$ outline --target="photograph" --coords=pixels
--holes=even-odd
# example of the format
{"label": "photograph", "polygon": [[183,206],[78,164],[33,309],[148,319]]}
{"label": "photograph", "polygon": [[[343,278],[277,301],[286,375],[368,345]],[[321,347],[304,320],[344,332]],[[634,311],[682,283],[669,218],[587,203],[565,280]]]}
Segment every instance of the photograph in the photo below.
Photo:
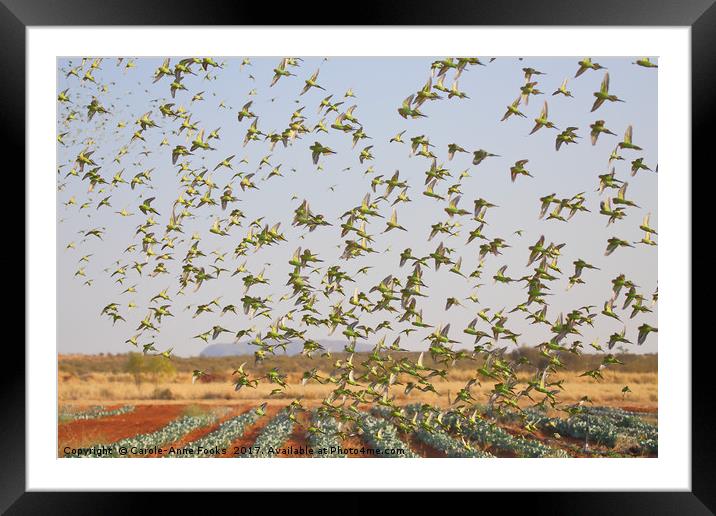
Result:
{"label": "photograph", "polygon": [[25,171],[25,345],[7,347],[0,440],[5,444],[0,479],[0,514],[87,514],[92,506],[123,515],[149,503],[176,506],[176,500],[270,496],[280,506],[305,492],[330,509],[332,495],[406,493],[404,510],[423,509],[421,494],[462,494],[478,504],[508,500],[507,512],[562,515],[714,514],[714,443],[710,421],[712,347],[695,337],[701,304],[693,303],[693,212],[708,189],[694,187],[692,169],[708,169],[713,95],[715,0],[658,3],[651,7],[611,0],[518,8],[510,2],[360,6],[353,18],[337,24],[322,7],[298,14],[261,4],[242,5],[159,0],[143,5],[111,0],[101,9],[89,9],[80,1],[0,0],[0,52],[11,73],[0,85],[7,155],[20,161],[6,168]]}
{"label": "photograph", "polygon": [[105,458],[617,458],[657,462],[659,455],[658,210],[660,56],[570,55],[497,56],[211,55],[55,55],[56,206],[56,282],[56,459]]}

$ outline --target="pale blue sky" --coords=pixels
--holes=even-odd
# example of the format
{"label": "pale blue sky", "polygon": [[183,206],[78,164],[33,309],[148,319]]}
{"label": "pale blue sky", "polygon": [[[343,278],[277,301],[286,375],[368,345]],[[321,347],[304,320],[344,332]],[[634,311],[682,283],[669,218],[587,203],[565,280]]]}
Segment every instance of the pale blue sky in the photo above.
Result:
{"label": "pale blue sky", "polygon": [[[480,241],[464,244],[475,223],[464,217],[460,236],[427,240],[430,223],[446,220],[444,204],[421,195],[429,159],[409,156],[410,146],[387,143],[398,131],[407,130],[404,140],[422,133],[429,137],[439,161],[454,175],[437,189],[442,193],[467,168],[471,177],[462,180],[462,207],[471,211],[473,199],[482,197],[500,206],[489,210],[484,235],[505,238],[512,247],[499,257],[488,255],[478,294],[481,303],[444,311],[446,297],[466,298],[473,290],[467,282],[445,269],[424,271],[429,297],[422,300],[425,321],[434,325],[451,323],[451,336],[470,348],[473,340],[461,332],[480,308],[510,309],[527,298],[523,283],[493,284],[492,275],[504,264],[510,277],[526,276],[528,249],[543,233],[548,241],[565,244],[559,264],[564,275],[550,285],[548,318],[591,303],[600,312],[611,291],[611,279],[624,272],[649,300],[657,280],[657,248],[640,245],[604,256],[607,239],[613,235],[634,242],[643,238],[638,224],[648,211],[657,230],[657,174],[643,170],[633,179],[629,174],[629,161],[641,156],[652,169],[657,165],[657,70],[633,66],[634,59],[593,57],[610,72],[610,91],[627,102],[607,104],[589,113],[605,71],[589,71],[575,79],[578,58],[499,58],[486,66],[473,66],[463,72],[458,85],[471,99],[444,99],[422,105],[427,118],[405,121],[396,112],[403,99],[423,86],[434,58],[308,58],[272,88],[268,87],[279,58],[251,58],[252,65],[240,69],[242,58],[215,58],[226,63],[210,82],[201,70],[183,80],[188,89],[172,101],[167,78],[151,83],[162,58],[140,58],[130,71],[108,58],[93,75],[108,91],[58,71],[58,92],[68,87],[73,104],[58,107],[58,132],[69,131],[64,146],[58,145],[59,180],[67,185],[58,193],[58,322],[58,353],[124,352],[135,349],[125,343],[146,313],[149,299],[165,287],[177,292],[177,273],[187,245],[175,250],[175,260],[166,263],[173,274],[155,277],[139,276],[131,269],[121,286],[102,269],[140,259],[140,253],[122,254],[145,219],[139,212],[140,196],[157,198],[153,205],[160,213],[156,234],[160,237],[180,188],[177,167],[171,165],[171,148],[187,143],[186,134],[170,134],[179,124],[161,116],[157,106],[170,101],[185,107],[205,133],[221,126],[220,139],[211,142],[218,150],[191,156],[192,168],[213,166],[233,153],[235,171],[256,172],[260,159],[269,154],[285,175],[261,182],[269,170],[266,166],[253,177],[261,190],[233,190],[246,217],[244,226],[225,239],[207,232],[215,216],[226,216],[219,207],[197,210],[197,218],[185,221],[184,235],[199,230],[207,267],[214,249],[228,253],[223,266],[231,270],[244,261],[255,275],[265,266],[272,285],[253,287],[251,295],[273,295],[274,301],[287,292],[288,260],[298,245],[318,253],[329,265],[343,252],[338,216],[361,201],[376,174],[389,178],[396,169],[409,182],[411,203],[398,204],[398,220],[409,231],[380,234],[386,225],[382,220],[368,226],[378,253],[339,264],[359,282],[343,284],[349,296],[355,286],[366,291],[391,272],[404,280],[410,268],[398,269],[398,254],[407,246],[419,257],[432,252],[441,241],[463,259],[463,270],[468,273],[477,266]],[[267,141],[241,146],[250,121],[237,122],[236,112],[251,98],[262,132],[284,130],[294,110],[303,105],[307,128],[318,122],[317,107],[327,93],[316,89],[298,97],[306,79],[320,66],[319,83],[345,108],[357,103],[355,113],[370,138],[351,148],[351,136],[331,129],[329,134],[307,134],[286,149],[279,143],[271,153]],[[183,308],[222,296],[222,304],[239,304],[244,291],[240,276],[224,276],[174,299],[173,318],[163,319],[156,345],[160,351],[172,346],[178,355],[197,355],[206,344],[192,337],[218,324],[235,331],[255,324],[264,327],[268,319],[250,321],[244,316],[205,314],[195,319]],[[607,159],[629,124],[634,127],[634,141],[643,151],[623,150],[624,161],[615,162],[618,177],[629,182],[628,196],[638,204],[625,219],[608,227],[599,210],[598,175],[608,171]],[[151,167],[153,189],[120,187],[103,194],[87,192],[87,183],[65,175],[88,137],[94,138],[94,157],[108,181],[122,167],[126,180]],[[271,225],[278,222],[289,241],[234,260],[233,251],[250,221],[262,216]],[[590,213],[579,213],[568,223],[538,219],[539,197],[552,193],[567,198],[584,191]],[[546,73],[533,79],[544,93],[520,108],[529,118],[499,121],[524,82],[524,65]],[[548,100],[550,118],[560,129],[577,125],[580,143],[554,150],[557,131],[545,128],[528,137],[544,101]],[[304,198],[334,225],[308,233],[291,227],[293,212]],[[630,320],[630,311],[622,312],[633,351],[656,352],[658,335],[652,333],[643,347],[636,346],[636,328],[645,321],[657,327],[657,308]],[[519,344],[535,345],[549,338],[548,327],[527,324],[519,313],[511,315],[507,326],[521,335]],[[585,345],[598,337],[603,345],[623,324],[600,316],[581,338]],[[149,110],[160,127],[145,132],[146,142],[129,143],[137,118]],[[583,258],[601,269],[582,273],[587,283],[565,291],[576,258]],[[308,148],[316,139],[338,153],[321,159],[324,171],[316,171]],[[589,144],[589,124],[601,118],[618,136],[602,135],[595,147]],[[74,276],[80,256],[92,253],[86,274],[95,280],[91,288]],[[510,182],[509,167],[523,157],[533,177]],[[111,113],[88,121],[86,106],[94,94]],[[108,302],[118,302],[126,325],[98,315]],[[106,226],[104,241],[92,238],[83,244],[77,231]],[[416,332],[400,343],[412,349],[424,349],[424,332]],[[499,155],[473,167],[472,151],[482,148]],[[455,142],[471,152],[447,161],[447,144]],[[357,155],[364,146],[373,144],[374,161],[360,165]],[[566,77],[574,98],[550,95]],[[222,188],[234,173],[222,168],[210,175]],[[81,64],[79,58],[58,60],[60,71]],[[79,110],[79,119],[66,126],[63,121],[70,109]],[[293,307],[291,301],[273,305],[277,316]],[[111,162],[121,146],[130,145],[120,164]],[[99,200],[111,193],[111,208],[95,209]],[[354,276],[357,268],[373,265],[367,276]],[[137,294],[120,294],[126,287],[137,283]],[[307,334],[316,339],[327,335],[313,327]],[[125,218],[113,213],[124,208],[136,214]],[[190,102],[192,95],[203,90],[204,101]],[[358,98],[342,98],[350,87]],[[65,250],[69,241],[77,242],[77,250]],[[78,206],[63,206],[72,195]],[[88,197],[92,207],[77,210]],[[450,71],[444,83],[449,88],[454,74]],[[320,275],[310,275],[315,287],[320,283]],[[131,299],[139,306],[131,311],[126,306]],[[165,135],[171,145],[158,147]],[[153,152],[147,157],[138,154],[146,148]],[[325,117],[329,127],[336,113]],[[522,237],[512,234],[517,229],[525,230]],[[406,325],[393,324],[396,333]],[[363,174],[370,164],[374,174]],[[223,100],[229,109],[218,109]]]}

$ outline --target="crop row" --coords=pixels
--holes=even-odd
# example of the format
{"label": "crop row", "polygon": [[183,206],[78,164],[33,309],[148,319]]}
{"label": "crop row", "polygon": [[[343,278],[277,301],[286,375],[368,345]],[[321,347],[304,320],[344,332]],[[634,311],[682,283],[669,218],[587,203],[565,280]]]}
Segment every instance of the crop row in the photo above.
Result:
{"label": "crop row", "polygon": [[121,457],[133,454],[144,455],[146,451],[167,445],[177,441],[190,432],[198,428],[212,424],[218,417],[213,413],[197,415],[186,415],[176,419],[155,432],[144,434],[140,434],[108,444],[98,444],[91,447],[104,450],[85,455],[87,457]]}
{"label": "crop row", "polygon": [[591,414],[603,416],[630,416],[639,418],[648,414],[643,412],[629,411],[625,410],[618,407],[612,407],[596,406],[594,407],[586,407],[585,411]]}
{"label": "crop row", "polygon": [[563,418],[557,418],[541,417],[537,418],[532,421],[534,425],[544,429],[548,429],[563,435],[585,440],[589,442],[606,446],[610,448],[614,447],[618,438],[618,433],[615,426],[603,418],[586,414],[582,414]]}
{"label": "crop row", "polygon": [[451,431],[457,431],[459,425],[459,431],[469,439],[476,442],[482,447],[488,447],[493,450],[515,454],[520,457],[540,458],[555,457],[568,457],[567,453],[560,449],[550,447],[535,439],[529,439],[511,434],[493,422],[482,419],[475,419],[472,423],[464,416],[455,412],[451,412],[442,418],[443,424],[447,425]]}
{"label": "crop row", "polygon": [[211,457],[215,453],[207,453],[207,451],[224,449],[228,449],[233,441],[241,437],[244,433],[246,428],[256,422],[260,416],[252,409],[228,420],[220,424],[218,428],[206,435],[198,439],[187,444],[185,448],[194,450],[190,453],[185,453],[176,456],[182,458]]}
{"label": "crop row", "polygon": [[70,411],[61,412],[59,416],[60,421],[65,422],[77,420],[87,420],[96,419],[129,413],[134,411],[135,407],[131,405],[126,405],[113,409],[109,410],[102,406],[95,406],[83,411],[74,412]]}
{"label": "crop row", "polygon": [[[408,415],[415,416],[415,422],[420,425],[412,435],[421,442],[444,454],[448,457],[461,457],[490,458],[494,457],[492,454],[478,449],[465,442],[460,441],[441,429],[434,423],[431,425],[428,424],[427,414],[421,412],[418,405],[412,405],[407,408]],[[373,409],[373,413],[379,415],[384,418],[390,417],[390,410],[383,407],[377,407]]]}
{"label": "crop row", "polygon": [[639,450],[649,453],[658,453],[658,427],[643,420],[638,413],[620,410],[621,409],[607,409],[597,408],[597,410],[593,409],[588,409],[589,415],[597,415],[607,420],[615,426],[618,434],[634,441]]}
{"label": "crop row", "polygon": [[367,444],[377,451],[379,457],[404,458],[415,458],[420,456],[409,449],[403,441],[397,436],[397,430],[394,425],[383,419],[377,418],[367,413],[362,413],[358,419],[358,424],[363,433],[363,436]]}
{"label": "crop row", "polygon": [[294,423],[290,418],[287,410],[284,409],[273,418],[259,434],[250,450],[244,453],[237,455],[237,457],[250,458],[271,457],[277,455],[277,449],[281,447],[288,439],[292,433],[294,428]]}
{"label": "crop row", "polygon": [[443,453],[448,457],[494,458],[492,454],[475,448],[471,446],[469,447],[464,443],[456,439],[440,429],[436,429],[428,430],[420,427],[414,434],[420,441]]}
{"label": "crop row", "polygon": [[635,447],[643,452],[652,453],[658,453],[658,428],[644,421],[634,413],[605,407],[586,408],[584,412],[565,418],[550,418],[536,411],[527,409],[531,417],[531,423],[541,428],[551,430],[563,435],[579,439],[584,439],[586,444],[591,443],[603,445],[609,448],[614,448],[621,438],[634,442]]}
{"label": "crop row", "polygon": [[313,431],[308,431],[308,443],[314,450],[321,449],[329,450],[328,453],[324,453],[320,455],[314,453],[313,457],[330,458],[342,458],[346,456],[345,454],[336,452],[331,452],[332,449],[337,450],[341,447],[342,442],[339,436],[339,431],[338,424],[335,418],[319,413],[321,412],[315,411],[312,420]]}

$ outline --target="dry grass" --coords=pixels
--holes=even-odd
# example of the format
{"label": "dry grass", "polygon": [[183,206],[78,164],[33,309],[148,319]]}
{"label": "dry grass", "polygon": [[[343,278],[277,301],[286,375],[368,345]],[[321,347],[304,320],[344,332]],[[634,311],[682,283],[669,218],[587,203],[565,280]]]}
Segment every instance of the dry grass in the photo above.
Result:
{"label": "dry grass", "polygon": [[[335,353],[330,357],[276,356],[257,366],[252,357],[174,358],[171,362],[174,372],[164,377],[148,374],[140,375],[140,385],[135,384],[136,377],[126,371],[128,355],[87,356],[83,355],[58,355],[59,376],[58,395],[61,404],[122,403],[154,403],[158,400],[168,403],[183,403],[190,401],[205,403],[236,403],[259,400],[286,403],[287,399],[301,398],[308,404],[321,402],[335,386],[312,383],[302,387],[300,378],[303,372],[315,367],[322,377],[333,373],[335,360],[345,360],[345,353]],[[605,370],[602,382],[579,376],[583,371],[595,368],[602,359],[598,355],[567,356],[564,360],[566,367],[561,373],[550,377],[552,381],[564,379],[560,400],[567,403],[576,401],[587,395],[597,404],[655,408],[658,400],[657,355],[618,355],[624,365]],[[413,390],[407,397],[398,385],[392,391],[399,403],[421,402],[442,406],[448,405],[448,393],[452,398],[475,373],[480,361],[460,361],[449,372],[445,380],[437,379],[434,384],[440,395]],[[245,388],[236,393],[231,385],[232,371],[243,362],[247,363],[246,368],[253,377],[263,376],[270,367],[276,367],[287,376],[288,389],[276,396],[269,396],[275,385],[260,383],[256,389]],[[472,393],[478,402],[485,402],[493,386],[492,382],[487,381],[472,388]],[[211,372],[211,381],[191,383],[191,372],[194,368]],[[541,359],[533,349],[522,348],[513,352],[525,356],[534,364],[538,364]],[[363,370],[361,364],[368,358],[364,352],[354,356],[357,377]],[[522,382],[530,381],[533,369],[518,370],[518,379]],[[394,353],[393,358],[397,359],[406,356],[413,360],[417,359],[417,353]],[[624,396],[621,391],[627,385],[632,392]],[[426,355],[424,364],[430,368],[432,361]]]}
{"label": "dry grass", "polygon": [[[299,374],[290,374],[288,388],[277,396],[268,396],[275,385],[260,383],[256,389],[245,388],[236,393],[228,378],[209,383],[191,383],[191,373],[179,373],[170,380],[144,382],[137,386],[132,376],[124,373],[94,373],[80,377],[68,375],[61,376],[58,389],[60,403],[121,403],[160,400],[168,402],[184,402],[188,400],[206,402],[238,403],[250,400],[283,400],[301,398],[308,403],[321,401],[335,386],[312,383],[302,387],[298,379]],[[628,405],[638,407],[656,407],[658,399],[657,373],[629,373],[606,371],[603,381],[598,382],[588,377],[581,377],[575,372],[569,372],[552,378],[557,380],[564,378],[564,391],[559,394],[562,402],[574,402],[587,395],[598,405]],[[448,404],[448,393],[452,396],[462,388],[469,375],[459,371],[448,376],[448,380],[438,380],[434,384],[441,396],[414,390],[406,397],[401,387],[393,388],[398,403],[420,402],[443,406]],[[481,386],[473,386],[472,393],[478,402],[486,402],[493,383],[484,381]],[[624,396],[621,391],[626,384],[632,392]],[[521,381],[530,380],[530,375],[519,375]]]}

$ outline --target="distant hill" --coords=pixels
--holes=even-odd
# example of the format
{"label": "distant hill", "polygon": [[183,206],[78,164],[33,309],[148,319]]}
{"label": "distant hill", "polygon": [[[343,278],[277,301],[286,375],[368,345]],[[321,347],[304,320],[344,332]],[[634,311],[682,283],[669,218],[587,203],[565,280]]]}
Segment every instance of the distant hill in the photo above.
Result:
{"label": "distant hill", "polygon": [[[240,343],[222,343],[212,344],[204,348],[198,356],[205,357],[240,356],[252,355],[259,347],[246,342]],[[343,340],[319,340],[318,342],[328,351],[333,353],[343,351],[347,341]],[[291,341],[287,345],[285,354],[290,356],[300,354],[303,348],[303,342],[299,341]],[[356,352],[370,351],[372,347],[366,344],[356,344]],[[279,347],[276,354],[283,354]]]}
{"label": "distant hill", "polygon": [[[229,374],[238,366],[235,355],[210,355],[205,352],[218,352],[243,353],[242,361],[250,363],[253,372],[260,376],[274,366],[278,367],[283,371],[303,371],[316,367],[320,370],[331,371],[335,360],[347,356],[342,351],[343,341],[322,341],[322,344],[331,350],[331,358],[315,354],[310,358],[297,354],[298,347],[295,343],[288,349],[293,355],[281,355],[269,357],[263,363],[255,364],[252,356],[257,347],[246,344],[236,346],[224,344],[208,346],[202,356],[185,357],[173,356],[172,361],[178,372],[189,373],[196,369],[210,369],[216,373],[223,372]],[[82,355],[80,354],[58,355],[58,368],[60,373],[80,376],[93,373],[125,374],[129,355],[125,354]],[[614,355],[624,364],[615,367],[615,372],[632,373],[656,373],[658,369],[658,354],[624,354],[618,353]],[[603,355],[586,353],[582,355],[566,353],[559,358],[565,364],[565,370],[581,373],[598,368],[603,359]],[[522,347],[508,354],[511,360],[526,357],[531,363],[542,367],[547,364],[538,349]],[[474,371],[483,361],[462,360],[451,369],[455,371]],[[364,346],[357,346],[359,353],[354,360],[357,369],[362,370],[361,363],[368,359],[370,351],[366,352]],[[413,361],[417,360],[419,352],[391,353],[394,359],[408,357]],[[434,364],[429,353],[425,353],[424,365],[431,368]],[[534,366],[524,365],[521,370],[530,374],[534,374]]]}

